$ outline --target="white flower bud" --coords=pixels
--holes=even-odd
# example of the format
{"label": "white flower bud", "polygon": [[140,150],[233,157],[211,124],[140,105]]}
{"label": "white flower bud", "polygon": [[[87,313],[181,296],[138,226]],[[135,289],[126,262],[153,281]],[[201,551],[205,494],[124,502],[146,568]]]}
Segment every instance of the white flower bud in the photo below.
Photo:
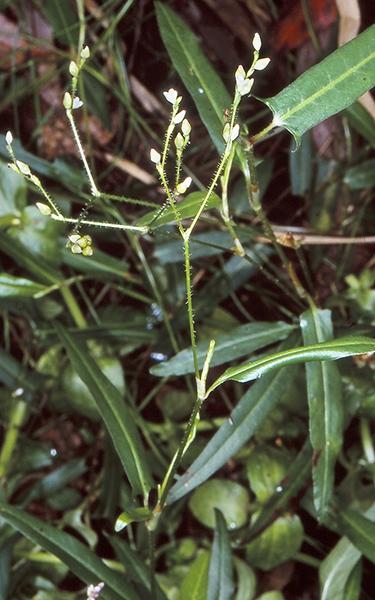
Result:
{"label": "white flower bud", "polygon": [[69,70],[70,74],[74,77],[77,77],[79,73],[79,70],[77,64],[73,61],[71,61],[69,66]]}
{"label": "white flower bud", "polygon": [[31,174],[31,172],[29,166],[25,163],[21,161],[17,160],[16,163],[17,166],[19,170],[22,174],[26,176],[30,176]]}
{"label": "white flower bud", "polygon": [[161,156],[159,152],[157,152],[153,147],[150,151],[150,159],[153,163],[158,164],[160,164],[161,158]]}
{"label": "white flower bud", "polygon": [[81,254],[82,252],[82,247],[77,244],[73,244],[71,247],[71,252],[74,254]]}
{"label": "white flower bud", "polygon": [[38,202],[36,202],[36,205],[41,214],[47,216],[51,214],[51,210],[49,206],[45,204]]}
{"label": "white flower bud", "polygon": [[187,178],[178,184],[176,190],[178,194],[184,194],[190,186],[192,182],[192,178],[191,177],[187,177]]}
{"label": "white flower bud", "polygon": [[176,100],[177,100],[178,94],[176,90],[172,88],[171,88],[167,91],[163,92],[163,94],[168,102],[170,102],[172,105],[175,104]]}
{"label": "white flower bud", "polygon": [[77,109],[83,106],[83,103],[77,95],[73,100],[72,109]]}
{"label": "white flower bud", "polygon": [[263,58],[261,59],[260,59],[255,63],[254,68],[256,70],[262,70],[266,68],[270,62],[270,58]]}
{"label": "white flower bud", "polygon": [[253,47],[256,52],[259,52],[261,48],[261,39],[259,33],[255,33],[252,43]]}
{"label": "white flower bud", "polygon": [[240,83],[237,82],[237,87],[238,91],[242,97],[243,96],[249,94],[252,88],[254,81],[253,77],[252,79],[245,79]]}
{"label": "white flower bud", "polygon": [[63,105],[66,110],[68,110],[72,108],[72,98],[69,92],[65,92],[63,99]]}
{"label": "white flower bud", "polygon": [[178,150],[182,150],[184,146],[184,138],[180,132],[178,132],[174,140],[175,145],[177,149]]}
{"label": "white flower bud", "polygon": [[72,234],[68,236],[69,241],[73,244],[77,244],[81,238],[82,237],[78,234]]}
{"label": "white flower bud", "polygon": [[181,130],[184,136],[184,137],[188,137],[191,131],[191,127],[190,122],[186,119],[184,119],[181,126]]}
{"label": "white flower bud", "polygon": [[239,65],[235,73],[235,78],[237,86],[239,87],[239,85],[243,82],[246,77],[246,74],[244,69],[242,65]]}
{"label": "white flower bud", "polygon": [[40,179],[36,176],[33,174],[31,174],[30,177],[30,181],[35,185],[38,187],[42,186],[41,185]]}
{"label": "white flower bud", "polygon": [[90,244],[82,249],[82,252],[83,256],[92,256],[93,254],[93,250]]}
{"label": "white flower bud", "polygon": [[80,55],[83,60],[87,60],[90,56],[90,50],[88,46],[86,45],[81,51]]}
{"label": "white flower bud", "polygon": [[233,141],[238,137],[239,133],[239,124],[236,124],[232,129],[230,137],[231,141]]}
{"label": "white flower bud", "polygon": [[11,145],[13,141],[13,137],[11,132],[9,131],[8,130],[5,137],[6,143],[6,144],[10,146]]}
{"label": "white flower bud", "polygon": [[181,110],[174,118],[174,124],[178,124],[182,122],[185,116],[186,112],[186,110]]}

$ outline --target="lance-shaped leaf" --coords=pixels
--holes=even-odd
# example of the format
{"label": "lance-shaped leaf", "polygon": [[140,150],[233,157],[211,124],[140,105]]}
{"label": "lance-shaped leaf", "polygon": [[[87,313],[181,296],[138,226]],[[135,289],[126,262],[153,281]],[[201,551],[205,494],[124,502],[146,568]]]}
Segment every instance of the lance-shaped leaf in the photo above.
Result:
{"label": "lance-shaped leaf", "polygon": [[372,562],[375,563],[375,522],[358,512],[351,509],[341,508],[335,516],[340,533],[348,538],[357,549]]}
{"label": "lance-shaped leaf", "polygon": [[316,361],[330,361],[355,355],[375,352],[375,341],[369,337],[354,337],[343,338],[292,349],[269,355],[258,360],[227,369],[211,386],[207,392],[206,397],[217,387],[228,380],[234,380],[243,383],[259,378],[266,373],[276,368],[292,364]]}
{"label": "lance-shaped leaf", "polygon": [[[319,520],[323,520],[326,516],[334,485],[334,468],[337,455],[341,448],[343,431],[343,416],[341,380],[337,365],[326,362],[319,362],[306,364],[307,388],[309,407],[309,430],[312,447],[316,458],[313,464],[313,489],[314,503]],[[331,341],[333,336],[333,330],[330,311],[313,309],[301,315],[300,322],[304,341],[306,345]]]}
{"label": "lance-shaped leaf", "polygon": [[80,343],[64,328],[56,322],[55,326],[60,339],[66,350],[70,361],[79,376],[89,389],[106,426],[122,464],[132,486],[134,494],[143,493],[146,497],[152,485],[152,481],[147,462],[138,431],[134,422],[134,418],[117,389],[102,372],[95,361],[90,355],[86,346]]}
{"label": "lance-shaped leaf", "polygon": [[[284,322],[255,322],[239,326],[220,334],[216,337],[216,341],[214,354],[210,364],[211,367],[216,366],[237,358],[250,354],[254,351],[285,338],[294,327]],[[191,347],[183,350],[169,360],[159,364],[151,368],[151,374],[164,377],[174,375],[181,375],[194,372],[194,365]],[[202,368],[206,357],[209,344],[209,340],[198,343],[197,349],[198,363],[199,368]]]}
{"label": "lance-shaped leaf", "polygon": [[0,501],[0,514],[3,519],[31,541],[59,558],[76,576],[87,584],[96,583],[102,581],[106,584],[101,595],[104,600],[141,600],[125,577],[112,570],[92,551],[75,537],[40,520],[24,511]]}
{"label": "lance-shaped leaf", "polygon": [[220,510],[215,509],[216,526],[210,561],[208,583],[207,600],[231,600],[233,597],[234,586],[233,581],[233,569],[231,548],[227,528],[226,522]]}
{"label": "lance-shaped leaf", "polygon": [[223,83],[203,53],[195,35],[184,22],[170,7],[163,3],[156,1],[156,15],[161,36],[175,68],[194,101],[202,121],[206,127],[215,145],[220,153],[224,150],[224,141],[222,135],[224,110],[231,106],[231,99]]}
{"label": "lance-shaped leaf", "polygon": [[[293,384],[296,368],[284,368],[270,373],[250,387],[233,410],[230,416],[211,439],[201,453],[189,468],[178,480],[171,489],[167,499],[168,503],[174,502],[188,493],[205,481],[228,461],[232,456],[236,454],[262,424],[272,409],[282,397],[289,384]],[[293,335],[283,343],[284,349],[296,342],[297,336]]]}
{"label": "lance-shaped leaf", "polygon": [[298,142],[304,132],[334,114],[348,107],[359,97],[375,85],[375,24],[353,40],[338,49],[319,63],[308,70],[275,96],[264,100],[273,113],[273,121],[269,128],[280,126],[290,131]]}
{"label": "lance-shaped leaf", "polygon": [[179,600],[207,600],[207,594],[208,576],[210,553],[206,551],[202,551],[192,564],[186,576],[182,582],[180,590]]}

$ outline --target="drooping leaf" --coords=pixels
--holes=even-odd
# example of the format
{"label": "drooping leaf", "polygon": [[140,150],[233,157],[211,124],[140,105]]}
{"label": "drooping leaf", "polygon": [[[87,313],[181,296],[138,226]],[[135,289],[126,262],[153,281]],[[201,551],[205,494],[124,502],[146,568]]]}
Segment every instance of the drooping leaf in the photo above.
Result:
{"label": "drooping leaf", "polygon": [[152,511],[146,507],[137,507],[133,508],[131,507],[123,512],[117,517],[115,525],[115,529],[116,533],[120,532],[130,524],[134,522],[143,522],[150,518],[152,514]]}
{"label": "drooping leaf", "polygon": [[[177,203],[177,207],[178,213],[181,219],[185,219],[195,216],[206,195],[205,191],[197,191],[189,194],[182,200]],[[169,205],[152,224],[152,222],[159,213],[160,209],[155,210],[150,212],[145,215],[137,222],[137,226],[145,226],[150,225],[154,229],[167,224],[176,222],[175,212]],[[221,203],[220,198],[215,193],[211,193],[207,202],[205,210],[219,207]]]}
{"label": "drooping leaf", "polygon": [[195,35],[179,16],[168,5],[156,1],[156,14],[159,28],[162,38],[175,68],[195,103],[201,119],[208,131],[214,144],[221,154],[224,148],[224,142],[222,134],[224,110],[230,107],[231,99],[224,85],[203,53]]}
{"label": "drooping leaf", "polygon": [[23,511],[0,500],[0,514],[3,519],[30,540],[56,556],[71,569],[74,574],[88,585],[100,580],[104,582],[105,586],[101,595],[104,600],[141,600],[126,579],[126,578],[117,573],[104,564],[101,559],[86,546],[76,538]]}
{"label": "drooping leaf", "polygon": [[273,113],[273,126],[280,126],[290,131],[298,142],[303,133],[330,116],[348,107],[359,97],[375,85],[375,26],[373,25],[355,38],[306,71],[292,83],[275,96],[264,100]]}
{"label": "drooping leaf", "polygon": [[[270,373],[250,387],[233,410],[230,416],[211,439],[202,452],[189,468],[178,480],[171,489],[168,496],[168,503],[172,503],[191,491],[205,481],[239,451],[244,444],[248,441],[261,425],[282,396],[287,384],[293,383],[296,369],[287,367]],[[290,344],[296,343],[297,336],[293,336],[285,342],[284,348],[290,347]]]}
{"label": "drooping leaf", "polygon": [[[334,486],[334,472],[336,457],[341,448],[343,432],[343,414],[341,380],[337,365],[328,362],[306,363],[307,388],[309,407],[309,428],[311,444],[316,457],[313,463],[313,487],[314,503],[319,521],[326,517]],[[333,330],[330,311],[313,309],[301,315],[300,322],[304,341],[307,346],[316,343],[331,343],[333,335]]]}
{"label": "drooping leaf", "polygon": [[284,351],[274,354],[269,355],[258,360],[246,363],[242,365],[229,368],[212,384],[207,393],[207,397],[216,387],[229,380],[234,380],[242,383],[256,379],[262,376],[266,373],[274,369],[283,366],[305,362],[322,361],[329,361],[360,354],[375,352],[375,341],[370,338],[354,337],[343,338]]}
{"label": "drooping leaf", "polygon": [[[227,332],[218,335],[216,339],[215,349],[211,363],[211,367],[216,366],[251,353],[256,350],[283,339],[291,332],[294,326],[281,322],[260,322],[260,321],[239,326]],[[151,374],[159,376],[172,376],[181,375],[194,372],[194,366],[191,347],[180,352],[172,358],[151,368]],[[209,344],[209,341],[203,341],[197,345],[198,361],[199,368],[203,367],[204,362]]]}
{"label": "drooping leaf", "polygon": [[221,479],[211,479],[194,492],[189,501],[189,507],[197,520],[201,523],[208,527],[215,528],[215,509],[219,509],[222,513],[227,524],[228,529],[232,530],[241,527],[246,523],[248,512],[249,496],[247,491],[244,487],[237,483],[229,480]]}
{"label": "drooping leaf", "polygon": [[231,548],[227,528],[226,522],[220,510],[215,509],[216,522],[215,533],[212,548],[209,569],[208,587],[207,600],[232,600],[234,588],[233,579],[233,569]]}
{"label": "drooping leaf", "polygon": [[179,600],[207,600],[208,571],[209,567],[210,553],[204,550],[195,560],[191,566],[188,573],[182,582],[180,590]]}
{"label": "drooping leaf", "polygon": [[119,392],[102,372],[95,361],[90,355],[87,348],[71,336],[60,324],[56,323],[55,326],[60,339],[66,350],[71,363],[82,380],[88,387],[95,401],[127,475],[132,486],[134,494],[141,493],[146,495],[151,487],[152,481],[147,461],[138,432],[134,423],[134,419]]}

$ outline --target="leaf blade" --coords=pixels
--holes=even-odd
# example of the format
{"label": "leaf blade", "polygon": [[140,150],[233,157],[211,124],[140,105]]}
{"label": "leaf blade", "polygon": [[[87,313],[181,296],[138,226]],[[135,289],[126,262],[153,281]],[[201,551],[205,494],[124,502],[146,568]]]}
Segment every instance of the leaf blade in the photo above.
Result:
{"label": "leaf blade", "polygon": [[152,485],[152,480],[139,435],[130,413],[119,392],[101,371],[95,361],[89,354],[86,348],[75,339],[60,324],[55,323],[57,333],[68,354],[69,359],[79,376],[89,389],[95,401],[109,433],[135,494],[142,493],[146,496]]}
{"label": "leaf blade", "polygon": [[215,509],[216,525],[214,538],[211,555],[209,568],[208,583],[207,600],[231,600],[234,590],[233,577],[233,570],[231,549],[226,522],[220,510]]}

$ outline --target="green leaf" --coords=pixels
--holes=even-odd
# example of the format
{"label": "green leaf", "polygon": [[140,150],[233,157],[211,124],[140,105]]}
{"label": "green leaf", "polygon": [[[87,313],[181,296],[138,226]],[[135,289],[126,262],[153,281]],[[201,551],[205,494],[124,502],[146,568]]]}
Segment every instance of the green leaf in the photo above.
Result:
{"label": "green leaf", "polygon": [[[218,335],[216,339],[215,350],[210,366],[216,366],[251,353],[270,344],[283,339],[293,330],[293,326],[283,322],[255,322],[239,326],[227,332]],[[163,377],[181,375],[194,372],[194,366],[191,347],[183,350],[169,360],[159,364],[151,368],[150,372],[154,375]],[[199,343],[197,347],[199,368],[202,368],[206,357],[209,344],[209,341],[204,341]]]}
{"label": "green leaf", "polygon": [[30,280],[4,273],[0,273],[0,298],[32,298],[46,290],[46,287]]}
{"label": "green leaf", "polygon": [[0,501],[0,514],[3,519],[35,544],[39,545],[47,551],[58,557],[80,579],[89,585],[103,580],[105,586],[101,595],[104,600],[141,600],[124,577],[110,569],[86,546],[76,538],[17,508]]}
{"label": "green leaf", "polygon": [[[195,216],[207,193],[203,191],[197,191],[189,194],[181,201],[177,205],[178,212],[181,218],[184,219]],[[169,205],[156,220],[152,225],[152,229],[156,229],[160,226],[176,222],[174,210]],[[157,209],[146,214],[137,222],[137,226],[149,226],[161,209]],[[215,193],[211,193],[207,202],[205,210],[218,207],[222,204],[220,198]]]}
{"label": "green leaf", "polygon": [[311,184],[313,172],[313,165],[312,146],[310,134],[307,131],[302,137],[299,147],[293,152],[292,150],[289,154],[289,166],[292,194],[298,196],[303,196],[309,191]]}
{"label": "green leaf", "polygon": [[19,265],[27,271],[33,274],[38,279],[44,283],[51,284],[58,283],[62,278],[61,274],[50,266],[44,259],[43,257],[35,255],[20,242],[12,238],[5,233],[0,234],[0,250],[10,257]]}
{"label": "green leaf", "polygon": [[[185,474],[181,476],[171,489],[168,496],[168,502],[171,503],[179,499],[205,481],[239,451],[243,445],[247,442],[262,424],[270,412],[277,404],[286,388],[286,382],[291,385],[297,372],[296,369],[287,367],[278,371],[272,372],[256,383],[246,392],[232,412],[230,416],[211,439],[202,452],[189,468]],[[288,347],[296,341],[296,336],[292,336],[291,340],[286,341],[284,347]]]}
{"label": "green leaf", "polygon": [[360,552],[372,562],[375,563],[375,522],[366,517],[360,513],[351,509],[340,508],[337,512],[335,516],[340,533],[348,538]]}
{"label": "green leaf", "polygon": [[231,547],[227,530],[226,522],[220,510],[215,509],[216,523],[215,533],[212,548],[209,570],[209,574],[207,600],[232,600],[234,588],[233,579],[233,571]]}
{"label": "green leaf", "polygon": [[121,531],[128,526],[131,522],[143,522],[150,518],[152,513],[149,508],[143,507],[137,507],[133,508],[131,507],[126,510],[120,514],[117,518],[115,524],[115,529],[116,533]]}
{"label": "green leaf", "polygon": [[342,538],[334,547],[322,562],[319,569],[320,583],[320,596],[321,600],[347,600],[345,588],[348,581],[353,570],[359,562],[361,557],[361,552],[355,548],[351,542],[347,538]]}
{"label": "green leaf", "polygon": [[19,214],[19,211],[24,208],[26,201],[27,188],[26,181],[20,176],[9,168],[4,162],[0,161],[0,216]]}
{"label": "green leaf", "polygon": [[361,189],[372,188],[375,184],[375,159],[371,159],[366,161],[347,170],[344,177],[344,183],[346,183],[350,189],[354,190]]}
{"label": "green leaf", "polygon": [[345,116],[347,117],[350,125],[357,131],[373,146],[375,146],[375,121],[373,117],[359,102],[356,102],[353,104],[344,111]]}
{"label": "green leaf", "polygon": [[[307,388],[309,408],[309,428],[310,438],[315,457],[313,464],[313,487],[314,503],[318,519],[322,521],[326,517],[334,486],[334,471],[336,458],[342,446],[343,428],[343,416],[341,378],[338,368],[335,364],[324,362],[306,364]],[[300,322],[304,341],[307,346],[318,342],[323,344],[332,342],[333,330],[330,311],[313,309],[301,315]]]}
{"label": "green leaf", "polygon": [[217,387],[228,380],[232,380],[244,383],[259,378],[271,370],[284,366],[306,362],[335,360],[359,354],[371,353],[375,351],[375,341],[369,337],[354,337],[343,338],[283,351],[278,353],[269,355],[258,360],[247,363],[242,365],[229,368],[212,384],[207,393],[206,398]]}
{"label": "green leaf", "polygon": [[195,103],[201,119],[208,131],[212,140],[221,155],[224,149],[224,141],[222,135],[224,109],[231,107],[231,99],[223,83],[216,73],[211,64],[204,55],[194,34],[181,18],[169,7],[164,3],[156,2],[156,15],[161,36],[175,68]]}
{"label": "green leaf", "polygon": [[287,514],[278,518],[262,533],[254,540],[246,545],[246,554],[250,565],[265,570],[269,570],[293,558],[302,544],[304,535],[302,524],[298,515]]}
{"label": "green leaf", "polygon": [[288,462],[288,456],[279,449],[271,446],[257,445],[251,452],[250,456],[246,463],[246,470],[251,489],[260,504],[264,504],[273,494],[278,485],[286,475]]}
{"label": "green leaf", "polygon": [[75,269],[79,272],[101,277],[111,278],[115,277],[123,280],[127,278],[128,272],[128,264],[123,260],[118,259],[97,249],[95,251],[88,261],[86,257],[81,255],[72,253],[70,249],[64,248],[62,252],[62,257],[63,263]]}
{"label": "green leaf", "polygon": [[234,557],[234,564],[237,576],[237,590],[235,600],[253,600],[255,596],[257,584],[256,577],[253,570],[242,560],[235,556]]}
{"label": "green leaf", "polygon": [[43,11],[54,30],[54,35],[58,40],[77,48],[79,25],[77,15],[72,6],[68,5],[64,6],[59,0],[44,0],[42,7]]}
{"label": "green leaf", "polygon": [[142,443],[134,422],[134,418],[119,392],[102,372],[95,361],[90,355],[87,348],[71,336],[60,324],[56,323],[55,326],[60,339],[68,354],[69,359],[77,373],[90,390],[109,433],[122,464],[132,486],[134,494],[143,493],[146,497],[152,485],[152,481]]}
{"label": "green leaf", "polygon": [[207,600],[207,595],[208,575],[210,555],[208,551],[203,551],[195,560],[191,566],[188,573],[182,582],[180,590],[179,600]]}
{"label": "green leaf", "polygon": [[273,113],[272,127],[280,126],[290,131],[298,143],[304,132],[305,132],[330,116],[348,107],[359,97],[375,85],[375,28],[374,24],[353,40],[336,50],[318,64],[313,66],[275,96],[264,101]]}
{"label": "green leaf", "polygon": [[215,528],[215,509],[220,509],[230,530],[238,528],[244,525],[247,520],[249,506],[249,496],[247,491],[244,487],[233,481],[221,479],[212,479],[204,484],[194,492],[189,501],[189,508],[198,521],[208,527]]}
{"label": "green leaf", "polygon": [[361,593],[362,573],[363,570],[362,565],[362,560],[360,560],[355,566],[352,570],[348,578],[346,583],[344,592],[345,596],[345,600],[360,600]]}

